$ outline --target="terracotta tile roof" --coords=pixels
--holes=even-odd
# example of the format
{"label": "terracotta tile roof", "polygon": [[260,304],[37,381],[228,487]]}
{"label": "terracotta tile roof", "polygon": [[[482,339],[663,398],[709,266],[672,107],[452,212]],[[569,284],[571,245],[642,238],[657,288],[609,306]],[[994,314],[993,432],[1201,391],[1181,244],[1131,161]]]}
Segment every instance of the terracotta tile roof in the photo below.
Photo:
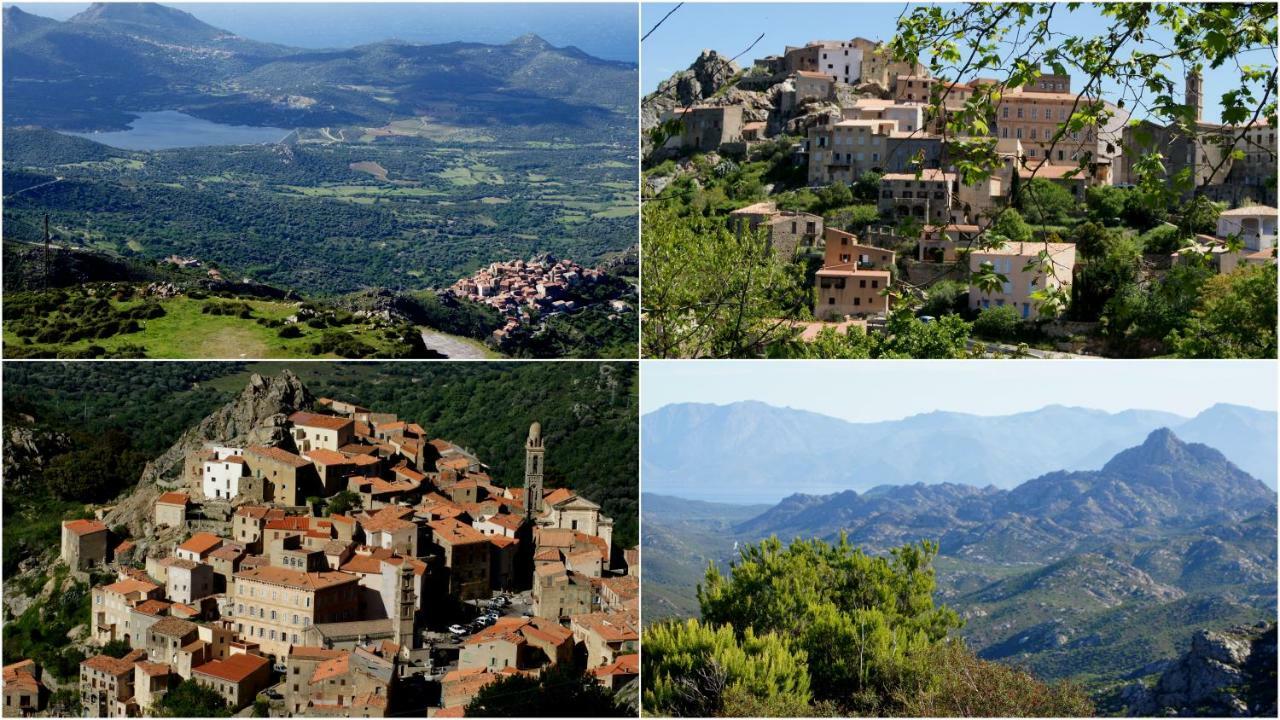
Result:
{"label": "terracotta tile roof", "polygon": [[307,590],[316,590],[345,584],[358,582],[358,577],[337,571],[313,572],[301,572],[273,566],[264,566],[240,571],[234,574],[236,578]]}
{"label": "terracotta tile roof", "polygon": [[504,549],[519,542],[517,539],[508,537],[501,535],[491,535],[493,536],[488,536],[489,542],[500,549]]}
{"label": "terracotta tile roof", "polygon": [[157,677],[169,674],[173,672],[168,664],[145,661],[140,661],[135,665],[146,675],[152,677]]}
{"label": "terracotta tile roof", "polygon": [[536,528],[535,535],[535,540],[538,547],[572,548],[574,542],[574,531],[566,528]]}
{"label": "terracotta tile roof", "polygon": [[632,653],[630,654],[620,655],[613,663],[591,669],[590,672],[597,677],[620,675],[638,675],[639,671],[639,653]]}
{"label": "terracotta tile roof", "polygon": [[156,504],[161,504],[180,505],[185,506],[190,502],[190,498],[186,493],[174,492],[167,492],[160,495],[156,500]]}
{"label": "terracotta tile roof", "polygon": [[145,594],[159,589],[158,585],[145,581],[129,578],[131,579],[122,580],[103,587],[105,591],[116,593],[123,595],[134,593],[136,592]]}
{"label": "terracotta tile roof", "polygon": [[167,617],[158,621],[151,626],[150,631],[159,634],[167,636],[180,638],[196,632],[197,627],[194,623],[175,617]]}
{"label": "terracotta tile roof", "polygon": [[148,599],[134,606],[132,610],[151,616],[159,616],[168,611],[171,605],[169,602],[156,599]]}
{"label": "terracotta tile roof", "polygon": [[97,671],[106,673],[110,675],[117,676],[132,672],[134,663],[123,659],[114,658],[107,655],[97,655],[82,661],[81,665]]}
{"label": "terracotta tile roof", "polygon": [[242,545],[235,543],[228,543],[209,554],[209,558],[222,560],[233,561],[245,554],[246,550]]}
{"label": "terracotta tile roof", "polygon": [[322,448],[318,448],[307,451],[304,456],[315,462],[328,466],[333,465],[342,465],[351,464],[351,459],[342,453]]}
{"label": "terracotta tile roof", "polygon": [[305,467],[311,463],[299,456],[280,448],[274,447],[254,446],[247,449],[246,453],[259,457],[270,459],[297,468]]}
{"label": "terracotta tile roof", "polygon": [[76,535],[83,535],[107,531],[107,527],[102,523],[97,521],[82,519],[63,521],[63,527]]}
{"label": "terracotta tile roof", "polygon": [[215,534],[207,532],[198,532],[185,542],[178,546],[177,549],[195,553],[202,556],[222,545],[223,539]]}
{"label": "terracotta tile roof", "polygon": [[804,77],[814,79],[824,79],[830,81],[834,81],[833,77],[824,73],[811,71],[802,71],[796,71],[795,74],[800,77]]}
{"label": "terracotta tile roof", "polygon": [[451,545],[455,545],[487,542],[487,538],[469,525],[460,522],[454,519],[443,519],[426,523],[432,530],[436,540],[445,542]]}
{"label": "terracotta tile roof", "polygon": [[193,674],[200,674],[227,681],[239,683],[268,664],[266,657],[244,654],[233,655],[222,661],[215,660],[193,669]]}
{"label": "terracotta tile roof", "polygon": [[599,636],[607,643],[634,641],[639,639],[638,625],[635,618],[629,614],[620,612],[597,612],[588,614],[576,615],[571,618],[572,625]]}
{"label": "terracotta tile roof", "polygon": [[315,670],[310,680],[311,683],[321,682],[329,678],[347,674],[349,671],[349,662],[351,657],[349,653],[344,653],[336,657],[323,661]]}
{"label": "terracotta tile roof", "polygon": [[304,660],[325,660],[334,658],[348,653],[347,651],[327,648],[316,646],[292,646],[289,651],[288,657]]}
{"label": "terracotta tile roof", "polygon": [[183,617],[197,617],[201,612],[196,608],[190,605],[179,603],[175,603],[170,607],[170,611],[174,616]]}
{"label": "terracotta tile roof", "polygon": [[638,597],[640,592],[639,583],[635,575],[625,575],[623,576],[604,578],[602,581],[602,586],[607,588],[621,599],[625,600]]}
{"label": "terracotta tile roof", "polygon": [[120,555],[134,548],[137,545],[131,540],[124,540],[115,547],[113,551],[114,555]]}
{"label": "terracotta tile roof", "polygon": [[573,493],[567,488],[557,488],[543,497],[543,501],[549,505],[557,505],[573,497]]}
{"label": "terracotta tile roof", "polygon": [[162,567],[169,568],[176,568],[188,570],[194,570],[200,563],[174,556],[160,560],[159,563]]}
{"label": "terracotta tile roof", "polygon": [[352,425],[354,420],[340,417],[303,412],[296,412],[288,418],[291,423],[305,427],[312,427],[331,430],[339,430]]}
{"label": "terracotta tile roof", "polygon": [[339,452],[349,455],[369,455],[377,451],[377,446],[360,443],[351,443],[340,447]]}
{"label": "terracotta tile roof", "polygon": [[391,532],[408,529],[416,525],[411,521],[404,518],[414,515],[412,508],[396,506],[387,506],[361,520],[360,523],[366,532]]}
{"label": "terracotta tile roof", "polygon": [[309,530],[311,526],[311,518],[308,516],[290,516],[272,520],[266,522],[265,529],[270,530],[303,531]]}

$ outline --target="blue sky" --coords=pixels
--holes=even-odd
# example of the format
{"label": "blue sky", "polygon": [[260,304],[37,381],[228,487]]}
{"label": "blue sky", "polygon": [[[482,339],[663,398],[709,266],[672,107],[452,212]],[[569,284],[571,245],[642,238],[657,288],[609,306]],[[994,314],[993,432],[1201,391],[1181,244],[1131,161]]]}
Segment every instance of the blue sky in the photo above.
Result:
{"label": "blue sky", "polygon": [[[704,48],[715,50],[730,58],[745,49],[763,32],[765,37],[737,62],[748,67],[755,58],[781,53],[786,45],[802,45],[807,41],[821,39],[844,39],[860,36],[875,40],[887,40],[894,35],[897,19],[907,5],[903,3],[687,3],[673,14],[642,46],[642,88],[648,93],[670,75],[687,67]],[[1205,97],[1204,119],[1216,122],[1220,116],[1220,95],[1238,81],[1237,69],[1225,66],[1204,73]],[[1102,27],[1103,20],[1095,8],[1087,4],[1069,14],[1065,7],[1055,14],[1053,31],[1086,36]],[[655,2],[643,4],[641,24],[642,33],[653,27],[677,3]],[[1274,56],[1259,52],[1241,60],[1243,64],[1274,64]],[[1170,71],[1173,77],[1181,78],[1185,71],[1180,65]]]}
{"label": "blue sky", "polygon": [[999,416],[1056,404],[1091,408],[1114,412],[1132,409],[1162,410],[1190,417],[1219,402],[1276,411],[1277,378],[1274,361],[1008,361],[746,361],[661,361],[644,363],[641,385],[641,413],[648,413],[670,403],[693,402],[722,404],[751,399],[778,406],[807,410],[856,422],[887,420],[940,410]]}
{"label": "blue sky", "polygon": [[[412,3],[163,3],[187,11],[203,21],[251,39],[307,48],[346,47],[394,38],[411,42],[436,43],[464,40],[500,44],[532,31],[557,46],[573,45],[597,57],[636,63],[637,13],[634,3]],[[10,3],[32,13],[63,20],[85,9],[89,3],[16,3]]]}

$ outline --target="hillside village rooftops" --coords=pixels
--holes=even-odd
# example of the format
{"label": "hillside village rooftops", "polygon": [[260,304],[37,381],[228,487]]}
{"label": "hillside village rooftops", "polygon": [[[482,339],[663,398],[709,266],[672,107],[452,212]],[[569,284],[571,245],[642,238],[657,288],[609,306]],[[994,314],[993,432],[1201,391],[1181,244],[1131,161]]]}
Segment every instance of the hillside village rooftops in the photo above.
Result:
{"label": "hillside village rooftops", "polygon": [[487,542],[488,538],[469,525],[464,524],[454,519],[442,519],[427,523],[437,540],[441,540],[451,545],[456,545]]}
{"label": "hillside village rooftops", "polygon": [[151,616],[159,616],[168,611],[171,605],[169,602],[156,599],[148,599],[134,606],[132,610]]}
{"label": "hillside village rooftops", "polygon": [[350,667],[350,654],[345,652],[340,655],[325,660],[317,666],[310,680],[311,683],[321,682],[329,678],[347,674]]}
{"label": "hillside village rooftops", "polygon": [[246,453],[265,458],[271,459],[296,468],[300,468],[310,465],[310,461],[280,448],[276,447],[253,446],[247,449]]}
{"label": "hillside village rooftops", "polygon": [[200,674],[235,683],[240,683],[268,664],[267,658],[259,656],[246,654],[231,655],[225,660],[215,660],[193,669],[193,674]]}
{"label": "hillside village rooftops", "polygon": [[135,579],[126,579],[108,585],[103,588],[104,591],[125,595],[136,593],[140,593],[145,594],[159,589],[159,585]]}
{"label": "hillside village rooftops", "polygon": [[156,504],[177,505],[184,506],[188,504],[190,500],[188,494],[177,492],[165,492],[156,499]]}
{"label": "hillside village rooftops", "polygon": [[544,502],[552,506],[554,506],[574,496],[573,492],[566,488],[555,488],[548,493],[544,498]]}
{"label": "hillside village rooftops", "polygon": [[607,642],[622,642],[638,640],[639,634],[635,618],[625,613],[613,612],[614,613],[598,612],[574,616],[571,620],[573,624],[598,635]]}
{"label": "hillside village rooftops", "polygon": [[333,430],[339,430],[352,425],[354,421],[350,419],[327,415],[323,415],[305,412],[297,412],[289,416],[289,421],[295,425],[299,426]]}
{"label": "hillside village rooftops", "polygon": [[78,519],[79,520],[64,521],[63,526],[75,535],[84,535],[107,531],[107,527],[102,523],[94,520]]}
{"label": "hillside village rooftops", "polygon": [[288,657],[306,660],[325,660],[335,658],[344,654],[348,651],[327,648],[316,646],[305,646],[295,645],[290,647]]}
{"label": "hillside village rooftops", "polygon": [[172,569],[177,568],[187,570],[192,570],[201,564],[188,559],[171,556],[163,559],[159,561],[161,566]]}
{"label": "hillside village rooftops", "polygon": [[189,621],[174,617],[167,617],[158,621],[151,626],[150,631],[154,633],[170,637],[181,638],[186,636],[196,631],[198,626],[196,624]]}
{"label": "hillside village rooftops", "polygon": [[259,520],[266,518],[284,517],[287,514],[281,509],[255,505],[245,505],[238,508],[234,514],[240,517],[247,517]]}
{"label": "hillside village rooftops", "polygon": [[639,653],[629,653],[631,654],[620,655],[613,663],[591,669],[589,672],[596,677],[605,677],[617,675],[637,675],[639,672]]}
{"label": "hillside village rooftops", "polygon": [[177,549],[195,553],[198,555],[204,555],[222,544],[223,539],[215,534],[207,532],[198,532],[185,542],[178,546]]}
{"label": "hillside village rooftops", "polygon": [[339,452],[321,448],[316,448],[307,452],[305,456],[312,461],[327,465],[338,465],[351,464],[352,462],[349,457]]}
{"label": "hillside village rooftops", "polygon": [[172,671],[168,664],[145,661],[139,661],[135,666],[145,674],[150,677],[158,677],[170,674]]}
{"label": "hillside village rooftops", "polygon": [[318,590],[358,582],[358,578],[353,575],[335,571],[309,572],[301,572],[273,566],[262,566],[236,572],[234,578],[305,590]]}
{"label": "hillside village rooftops", "polygon": [[82,661],[81,665],[97,671],[101,672],[114,676],[119,676],[133,672],[134,663],[126,660],[105,655],[98,655]]}

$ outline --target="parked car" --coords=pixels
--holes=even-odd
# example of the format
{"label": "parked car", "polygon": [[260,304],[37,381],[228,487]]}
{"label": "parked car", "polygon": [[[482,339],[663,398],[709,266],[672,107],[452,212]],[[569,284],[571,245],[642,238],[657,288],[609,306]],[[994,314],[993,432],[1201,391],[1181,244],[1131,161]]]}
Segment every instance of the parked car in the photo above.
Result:
{"label": "parked car", "polygon": [[448,631],[452,634],[459,636],[468,634],[468,630],[462,626],[457,624],[449,626]]}

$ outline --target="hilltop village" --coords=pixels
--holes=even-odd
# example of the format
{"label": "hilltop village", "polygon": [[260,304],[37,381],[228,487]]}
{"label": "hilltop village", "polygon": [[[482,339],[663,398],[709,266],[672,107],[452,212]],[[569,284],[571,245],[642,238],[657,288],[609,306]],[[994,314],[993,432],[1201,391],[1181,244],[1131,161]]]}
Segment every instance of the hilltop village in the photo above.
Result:
{"label": "hilltop village", "polygon": [[[519,259],[492,263],[473,274],[454,283],[446,292],[454,297],[478,303],[497,310],[506,321],[488,339],[500,348],[521,328],[540,324],[553,315],[572,313],[593,304],[600,304],[590,290],[602,284],[608,273],[598,268],[586,268],[570,260],[544,255],[527,261]],[[631,305],[606,288],[604,302],[614,314],[630,312]]]}
{"label": "hilltop village", "polygon": [[[1172,267],[1193,263],[1226,275],[1241,267],[1274,265],[1276,252],[1276,129],[1263,119],[1241,127],[1204,122],[1202,77],[1193,69],[1180,92],[1195,116],[1196,140],[1147,121],[1131,122],[1130,112],[1108,98],[1079,97],[1070,75],[1044,71],[1027,85],[1002,88],[987,133],[958,134],[946,121],[992,78],[960,82],[930,76],[922,63],[894,60],[885,43],[860,38],[815,41],[758,59],[745,69],[709,50],[644,99],[645,195],[692,203],[694,213],[723,217],[730,233],[758,232],[782,259],[803,263],[812,293],[812,320],[879,326],[899,296],[925,301],[940,281],[962,286],[925,314],[956,313],[972,320],[988,309],[1003,308],[1015,325],[1055,319],[1061,335],[1099,331],[1100,307],[1113,295],[1094,297],[1096,276],[1072,292],[1088,264],[1101,264],[1098,246],[1125,246],[1124,279],[1141,287],[1158,283]],[[1178,225],[1179,203],[1156,213],[1138,207],[1133,190],[1143,149],[1160,149],[1169,179],[1188,171],[1208,204],[1193,228]],[[956,165],[955,143],[989,137],[1000,162],[992,176],[978,183],[963,183]],[[1097,101],[1111,115],[1105,124],[1066,130],[1079,104]]]}
{"label": "hilltop village", "polygon": [[[76,577],[93,578],[89,644],[100,649],[80,664],[79,699],[88,717],[146,717],[170,694],[193,683],[216,692],[231,711],[279,716],[381,717],[395,715],[462,716],[468,703],[487,685],[516,674],[534,677],[553,666],[576,665],[611,692],[633,682],[638,674],[638,550],[614,547],[613,520],[588,498],[544,483],[545,439],[537,422],[527,429],[523,486],[506,488],[494,483],[481,459],[449,441],[434,438],[418,423],[342,401],[320,398],[315,411],[289,414],[275,444],[238,447],[208,444],[186,456],[180,484],[154,497],[144,539],[124,537],[98,518],[63,522],[60,559]],[[50,695],[35,664],[27,660],[4,668],[5,715],[14,707],[29,715],[43,711]]]}

